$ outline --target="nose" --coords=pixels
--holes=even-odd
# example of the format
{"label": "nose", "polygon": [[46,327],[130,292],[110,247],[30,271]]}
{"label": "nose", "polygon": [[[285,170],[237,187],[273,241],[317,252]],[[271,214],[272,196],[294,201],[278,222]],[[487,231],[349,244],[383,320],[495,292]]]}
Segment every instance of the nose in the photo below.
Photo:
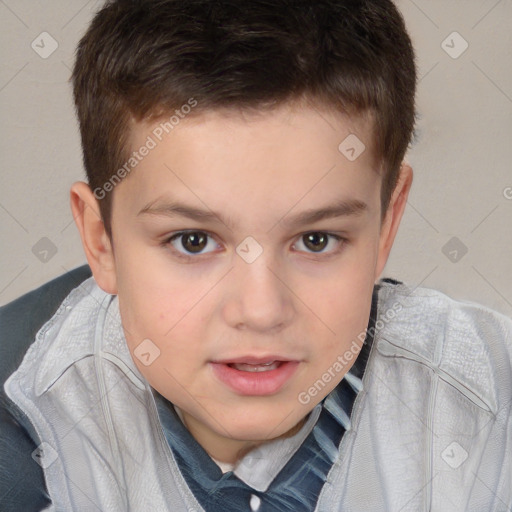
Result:
{"label": "nose", "polygon": [[292,290],[286,284],[285,276],[275,261],[266,256],[265,252],[255,261],[249,264],[239,257],[236,262],[234,271],[230,277],[232,285],[225,299],[223,310],[225,322],[233,328],[249,330],[262,333],[273,333],[278,332],[288,326],[291,322],[295,312]]}

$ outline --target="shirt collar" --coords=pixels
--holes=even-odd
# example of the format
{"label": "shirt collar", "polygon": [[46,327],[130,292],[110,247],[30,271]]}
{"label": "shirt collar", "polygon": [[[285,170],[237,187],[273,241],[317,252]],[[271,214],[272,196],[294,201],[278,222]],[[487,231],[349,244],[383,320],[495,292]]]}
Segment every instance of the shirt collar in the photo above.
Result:
{"label": "shirt collar", "polygon": [[286,438],[273,440],[263,444],[247,453],[243,458],[238,461],[236,465],[228,465],[224,466],[214,459],[224,473],[231,471],[242,481],[251,487],[262,492],[266,490],[278,474],[298,449],[316,424],[322,408],[321,404],[318,404],[309,414],[306,421],[299,431],[292,436]]}

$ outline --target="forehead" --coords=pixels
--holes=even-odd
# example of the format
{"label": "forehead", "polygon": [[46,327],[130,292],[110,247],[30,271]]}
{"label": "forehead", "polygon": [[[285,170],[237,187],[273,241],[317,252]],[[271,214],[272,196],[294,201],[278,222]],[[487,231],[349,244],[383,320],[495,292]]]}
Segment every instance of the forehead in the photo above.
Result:
{"label": "forehead", "polygon": [[372,148],[372,120],[369,116],[353,118],[313,107],[286,105],[269,111],[251,112],[213,110],[180,116],[170,116],[156,121],[133,124],[129,144],[139,160],[116,194],[131,202],[133,207],[142,207],[160,198],[164,200],[178,196],[211,209],[229,210],[226,215],[250,209],[291,208],[299,203],[305,208],[315,206],[320,202],[349,198],[371,203],[380,187],[380,178]]}

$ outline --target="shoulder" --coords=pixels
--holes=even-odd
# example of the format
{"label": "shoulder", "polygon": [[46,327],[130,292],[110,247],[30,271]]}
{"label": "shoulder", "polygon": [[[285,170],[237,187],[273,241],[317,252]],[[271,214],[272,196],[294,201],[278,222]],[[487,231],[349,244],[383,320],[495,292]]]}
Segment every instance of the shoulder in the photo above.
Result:
{"label": "shoulder", "polygon": [[483,401],[490,410],[495,412],[512,400],[512,319],[487,307],[473,302],[456,300],[437,290],[420,287],[415,288],[393,280],[381,280],[379,290],[378,314],[375,329],[377,350],[383,355],[410,358],[427,365],[453,382],[461,392],[468,392],[469,398]]}
{"label": "shoulder", "polygon": [[55,279],[0,308],[0,486],[0,509],[4,511],[42,510],[49,502],[42,469],[31,456],[37,448],[37,436],[32,430],[30,424],[21,412],[5,394],[4,384],[7,379],[19,366],[41,327],[52,317],[70,291],[91,275],[90,270],[87,266],[83,266]]}
{"label": "shoulder", "polygon": [[71,290],[79,285],[92,275],[88,266],[82,266],[60,276],[0,308],[0,380],[3,384],[8,377],[20,364],[26,351],[33,342],[36,334],[45,322],[52,317]]}

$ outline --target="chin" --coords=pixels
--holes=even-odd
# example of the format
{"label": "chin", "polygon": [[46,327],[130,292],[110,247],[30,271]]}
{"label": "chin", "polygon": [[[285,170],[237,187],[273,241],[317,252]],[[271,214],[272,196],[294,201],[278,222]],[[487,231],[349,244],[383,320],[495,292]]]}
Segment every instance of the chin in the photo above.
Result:
{"label": "chin", "polygon": [[303,418],[294,419],[290,417],[270,417],[253,415],[253,417],[243,420],[236,418],[228,424],[224,423],[225,427],[225,431],[218,432],[221,435],[225,435],[227,431],[232,439],[243,441],[269,441],[285,434],[296,426]]}

